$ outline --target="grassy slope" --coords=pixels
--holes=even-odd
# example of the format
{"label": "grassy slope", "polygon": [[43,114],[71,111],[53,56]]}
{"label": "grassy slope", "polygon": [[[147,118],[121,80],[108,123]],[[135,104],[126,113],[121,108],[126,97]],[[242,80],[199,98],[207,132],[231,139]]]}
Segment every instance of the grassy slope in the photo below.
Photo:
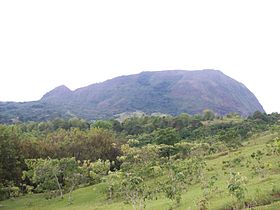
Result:
{"label": "grassy slope", "polygon": [[[132,209],[131,205],[125,204],[121,201],[115,201],[112,203],[106,200],[105,193],[105,187],[104,184],[82,188],[73,192],[74,201],[72,205],[68,205],[67,197],[63,200],[57,199],[47,200],[41,195],[30,195],[4,201],[0,203],[0,209],[16,209],[45,210],[49,209],[53,210],[58,209],[72,210],[85,209],[94,210],[109,209],[111,210]],[[259,150],[264,151],[266,143],[272,140],[275,136],[271,134],[267,133],[253,138],[242,148],[235,152],[231,152],[225,155],[218,155],[210,156],[207,161],[207,168],[211,168],[213,169],[207,172],[207,176],[218,175],[219,179],[217,183],[219,191],[210,201],[211,209],[220,209],[234,200],[228,193],[226,188],[227,186],[228,175],[225,175],[221,168],[222,168],[222,161],[232,159],[241,155],[247,157],[249,157],[252,152]],[[253,176],[251,171],[245,167],[238,167],[233,170],[239,171],[249,179],[248,186],[247,198],[257,199],[264,198],[271,195],[273,185],[280,189],[280,169],[278,165],[279,161],[279,157],[273,156],[265,156],[264,162],[272,165],[271,169],[267,169],[267,172],[264,178],[257,176]],[[199,185],[194,185],[189,188],[187,192],[183,194],[182,205],[177,209],[196,209],[195,203],[202,194],[202,192]],[[147,202],[147,209],[167,209],[173,204],[162,196],[157,200]],[[280,201],[276,201],[269,205],[259,206],[254,209],[280,209]],[[258,198],[255,191],[259,191],[260,196]]]}

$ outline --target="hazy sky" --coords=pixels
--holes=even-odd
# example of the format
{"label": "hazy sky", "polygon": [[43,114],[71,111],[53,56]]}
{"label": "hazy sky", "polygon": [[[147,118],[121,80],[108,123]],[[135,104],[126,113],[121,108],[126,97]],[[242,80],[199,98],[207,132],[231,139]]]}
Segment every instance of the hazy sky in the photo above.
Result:
{"label": "hazy sky", "polygon": [[210,69],[217,69],[246,85],[258,98],[268,113],[275,111],[280,112],[279,82],[280,58],[280,1],[266,0],[180,0],[143,0],[139,1],[129,0],[76,1],[66,0],[28,1],[0,0],[0,101],[22,101],[37,100],[41,98],[43,94],[57,86],[63,84],[72,89],[109,79],[120,75],[136,73],[149,70],[162,70],[183,69],[187,70]]}

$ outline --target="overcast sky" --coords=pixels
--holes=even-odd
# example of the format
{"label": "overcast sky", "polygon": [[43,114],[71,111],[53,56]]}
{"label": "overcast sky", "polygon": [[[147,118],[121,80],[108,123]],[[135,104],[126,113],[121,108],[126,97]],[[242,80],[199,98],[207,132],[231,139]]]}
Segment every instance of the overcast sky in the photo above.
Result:
{"label": "overcast sky", "polygon": [[275,111],[280,112],[280,98],[279,94],[280,86],[280,2],[276,0],[185,0],[181,1],[175,0],[143,0],[139,1],[129,0],[76,1],[42,0],[27,1],[0,0],[0,101],[22,101],[37,100],[41,98],[43,94],[60,85],[64,84],[73,90],[80,87],[122,75],[137,73],[142,71],[182,69],[186,70],[217,69],[246,85],[257,97],[268,113]]}

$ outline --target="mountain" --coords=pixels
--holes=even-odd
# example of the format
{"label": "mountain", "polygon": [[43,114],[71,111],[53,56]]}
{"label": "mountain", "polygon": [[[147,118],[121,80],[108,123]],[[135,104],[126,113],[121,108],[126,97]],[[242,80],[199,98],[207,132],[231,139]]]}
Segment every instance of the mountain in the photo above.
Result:
{"label": "mountain", "polygon": [[50,119],[56,117],[71,117],[75,116],[88,119],[107,118],[112,117],[117,114],[128,112],[142,111],[146,113],[153,113],[157,112],[175,115],[184,112],[191,114],[201,113],[205,109],[212,109],[216,114],[224,115],[231,112],[235,112],[244,115],[248,115],[256,111],[264,112],[264,109],[252,92],[246,88],[243,84],[227,76],[220,71],[214,70],[186,71],[182,70],[145,72],[138,74],[117,77],[107,81],[86,86],[72,91],[65,86],[60,86],[47,93],[38,101],[22,103],[9,102],[4,102],[0,103],[0,121],[20,120],[21,121]]}

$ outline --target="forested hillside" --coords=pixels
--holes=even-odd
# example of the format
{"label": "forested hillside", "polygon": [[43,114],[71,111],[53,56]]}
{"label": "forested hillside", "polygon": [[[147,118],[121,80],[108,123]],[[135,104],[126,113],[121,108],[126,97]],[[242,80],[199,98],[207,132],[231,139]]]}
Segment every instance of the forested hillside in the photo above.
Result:
{"label": "forested hillside", "polygon": [[0,198],[5,201],[0,202],[0,209],[156,209],[237,209],[254,207],[258,209],[279,209],[279,203],[280,185],[278,181],[280,177],[279,157],[280,153],[280,115],[276,113],[268,114],[257,112],[246,118],[236,114],[230,114],[223,117],[215,116],[212,111],[206,110],[201,114],[193,116],[184,113],[177,116],[148,116],[128,118],[121,122],[114,120],[99,120],[92,122],[76,118],[72,118],[68,120],[58,119],[52,121],[23,123],[8,125],[0,125]]}
{"label": "forested hillside", "polygon": [[176,71],[143,72],[139,74],[117,77],[101,83],[94,84],[72,91],[65,86],[60,86],[45,94],[40,101],[20,103],[10,102],[0,103],[0,122],[5,123],[35,121],[45,121],[61,117],[68,118],[78,117],[90,120],[111,118],[118,114],[129,112],[141,111],[148,114],[155,113],[161,113],[177,115],[183,112],[193,115],[200,113],[206,109],[210,109],[219,115],[225,115],[232,112],[238,113],[243,116],[247,116],[257,111],[264,112],[264,110],[253,93],[242,84],[220,72],[215,70],[187,71]]}

